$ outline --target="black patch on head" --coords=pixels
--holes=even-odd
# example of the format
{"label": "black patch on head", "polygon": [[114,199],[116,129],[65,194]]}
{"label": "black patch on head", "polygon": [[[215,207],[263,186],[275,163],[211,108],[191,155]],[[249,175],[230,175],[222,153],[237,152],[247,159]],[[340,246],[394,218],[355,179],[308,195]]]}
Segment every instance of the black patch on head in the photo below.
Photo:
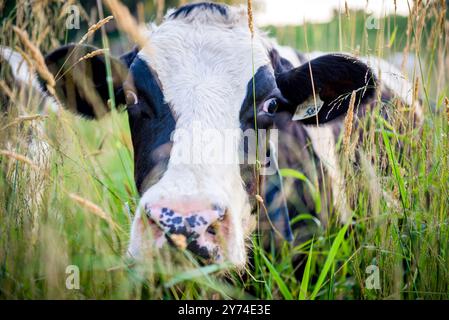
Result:
{"label": "black patch on head", "polygon": [[[255,91],[253,85],[253,78],[250,79],[247,85],[246,95],[242,104],[240,111],[240,119],[241,129],[245,130],[250,128],[254,128],[254,91],[255,93],[256,113],[261,109],[261,105],[267,100],[272,97],[282,98],[278,89],[277,88],[275,76],[269,66],[261,66],[254,75],[254,79]],[[266,124],[264,120],[268,120],[270,123],[270,119],[258,118],[258,127],[263,128]]]}
{"label": "black patch on head", "polygon": [[[254,99],[256,106],[256,115],[261,110],[264,102],[269,99],[276,98],[281,102],[283,100],[277,87],[275,77],[270,66],[261,66],[254,75],[254,89],[253,86],[253,78],[250,79],[247,85],[246,95],[241,107],[240,114],[240,124],[241,128],[244,132],[250,129],[255,129],[255,124],[254,117],[255,113],[254,106]],[[245,163],[240,166],[240,174],[244,183],[246,191],[249,195],[255,195],[257,183],[255,173],[254,164]],[[264,128],[269,128],[272,124],[273,118],[267,115],[261,116],[257,115],[257,125],[259,129]],[[245,155],[245,160],[254,155],[249,155],[250,150],[255,150],[254,146],[250,148],[249,143],[253,143],[255,142],[245,138],[241,145],[244,149],[240,151]],[[255,208],[255,203],[251,203],[252,207]],[[254,97],[254,91],[255,93],[255,100]],[[254,197],[250,197],[252,200]]]}
{"label": "black patch on head", "polygon": [[140,193],[142,194],[148,186],[147,184],[154,174],[156,181],[165,170],[169,159],[169,155],[171,148],[171,142],[170,137],[175,128],[175,120],[168,105],[164,100],[163,94],[156,77],[155,74],[145,61],[138,57],[136,57],[130,67],[130,76],[125,86],[125,91],[129,89],[134,91],[138,97],[138,104],[134,105],[128,107],[129,122],[134,150],[135,178],[136,186]]}
{"label": "black patch on head", "polygon": [[197,9],[200,10],[206,10],[214,12],[218,12],[220,14],[225,17],[227,17],[228,13],[228,9],[225,5],[207,2],[203,2],[199,3],[189,4],[181,7],[174,12],[169,16],[170,18],[175,19],[179,17],[188,17],[192,12],[192,11]]}

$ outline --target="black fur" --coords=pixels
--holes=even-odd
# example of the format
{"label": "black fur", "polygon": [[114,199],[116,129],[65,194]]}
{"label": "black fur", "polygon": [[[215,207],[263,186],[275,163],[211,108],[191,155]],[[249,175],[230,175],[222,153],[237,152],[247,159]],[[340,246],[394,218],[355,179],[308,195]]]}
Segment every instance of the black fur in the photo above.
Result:
{"label": "black fur", "polygon": [[200,2],[202,3],[198,3],[188,4],[179,8],[174,12],[170,15],[170,18],[175,19],[179,17],[188,17],[192,12],[192,11],[196,9],[201,10],[208,10],[213,12],[217,12],[222,15],[222,16],[227,17],[228,13],[228,7],[225,5],[215,3],[205,2]]}
{"label": "black fur", "polygon": [[269,54],[271,63],[275,73],[275,75],[278,75],[282,73],[290,70],[294,68],[291,62],[284,58],[280,56],[279,52],[277,50],[273,49],[269,52]]}
{"label": "black fur", "polygon": [[[48,68],[56,78],[56,92],[63,105],[69,109],[88,118],[99,118],[108,112],[110,109],[107,103],[109,96],[106,69],[105,59],[103,55],[98,55],[84,60],[80,62],[79,59],[98,49],[92,46],[71,44],[59,48],[49,54],[45,58],[45,62]],[[112,78],[115,96],[115,100],[117,105],[124,103],[124,98],[122,90],[122,84],[127,75],[127,67],[119,60],[111,57]],[[89,97],[90,93],[96,93],[99,100],[100,104],[93,104]]]}
{"label": "black fur", "polygon": [[323,123],[336,118],[341,115],[345,114],[349,106],[350,98],[352,91],[356,90],[356,105],[365,103],[375,95],[377,81],[371,69],[359,60],[349,56],[345,55],[330,54],[319,57],[308,62],[299,67],[278,75],[276,79],[277,84],[283,95],[290,103],[284,108],[292,114],[296,111],[296,107],[313,95],[312,80],[310,70],[312,70],[313,84],[316,92],[324,104],[317,116],[302,120],[303,123],[310,124],[315,124],[318,118],[318,123]]}
{"label": "black fur", "polygon": [[130,77],[127,81],[125,88],[132,88],[138,96],[138,105],[128,106],[128,110],[129,122],[134,149],[135,177],[136,186],[141,194],[145,191],[149,184],[155,183],[165,171],[169,158],[171,147],[170,137],[175,128],[175,120],[168,105],[165,103],[163,94],[156,77],[153,72],[148,66],[146,62],[137,57],[132,64],[130,68]]}
{"label": "black fur", "polygon": [[250,79],[247,85],[246,94],[240,110],[240,121],[242,130],[245,130],[249,128],[254,128],[254,91],[257,94],[255,98],[257,118],[258,128],[267,128],[271,126],[273,118],[271,116],[258,114],[262,108],[265,101],[271,98],[277,98],[280,104],[285,103],[286,102],[281,93],[277,87],[275,77],[268,66],[261,66],[254,75],[254,79],[255,91],[253,88],[253,78]]}
{"label": "black fur", "polygon": [[[175,127],[175,121],[165,101],[157,80],[152,71],[144,61],[137,57],[138,49],[134,48],[133,50],[123,55],[118,59],[111,57],[114,93],[116,105],[125,104],[125,86],[135,91],[138,96],[138,104],[128,107],[129,122],[134,150],[134,173],[136,186],[140,193],[144,192],[147,184],[155,181],[164,172],[171,148],[170,135]],[[104,56],[100,55],[78,62],[79,59],[98,48],[85,45],[70,45],[59,48],[46,56],[46,62],[49,69],[55,76],[63,66],[63,70],[58,76],[63,75],[57,82],[56,91],[59,99],[65,107],[88,118],[98,118],[110,111],[108,104],[109,94]],[[97,94],[103,105],[93,104],[87,99],[82,89],[86,85],[86,90]],[[89,80],[87,83],[78,83]]]}

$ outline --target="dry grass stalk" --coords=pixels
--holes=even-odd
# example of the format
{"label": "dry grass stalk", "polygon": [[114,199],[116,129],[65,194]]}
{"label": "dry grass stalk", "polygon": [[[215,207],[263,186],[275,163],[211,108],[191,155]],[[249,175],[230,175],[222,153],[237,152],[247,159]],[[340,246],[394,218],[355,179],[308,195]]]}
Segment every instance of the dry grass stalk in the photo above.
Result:
{"label": "dry grass stalk", "polygon": [[33,169],[35,170],[39,170],[40,169],[38,165],[33,162],[32,160],[25,156],[11,151],[5,150],[0,150],[0,155],[6,156],[7,157],[18,161],[28,165],[29,166]]}
{"label": "dry grass stalk", "polygon": [[21,49],[21,48],[17,46],[16,45],[14,49],[22,56],[22,57],[30,70],[33,70],[34,68],[33,64],[32,63],[31,59],[26,52]]}
{"label": "dry grass stalk", "polygon": [[10,98],[8,99],[14,100],[14,95],[12,91],[5,82],[4,80],[0,79],[0,89]]}
{"label": "dry grass stalk", "polygon": [[181,234],[174,234],[170,236],[170,238],[173,243],[178,249],[185,250],[187,247],[187,240],[185,236]]}
{"label": "dry grass stalk", "polygon": [[445,97],[444,101],[446,112],[448,122],[449,124],[449,98],[447,97]]}
{"label": "dry grass stalk", "polygon": [[39,46],[40,46],[45,39],[48,35],[50,31],[50,27],[48,26],[40,33],[39,34],[39,35],[36,41],[36,45]]}
{"label": "dry grass stalk", "polygon": [[444,34],[444,27],[447,7],[446,9],[446,1],[444,0],[440,0],[441,8],[440,14],[439,17],[438,28],[440,33],[443,34]]}
{"label": "dry grass stalk", "polygon": [[30,121],[42,119],[48,118],[48,116],[46,115],[38,114],[34,114],[36,115],[20,116],[15,119],[15,120],[19,122]]}
{"label": "dry grass stalk", "polygon": [[134,18],[129,11],[128,8],[121,3],[117,0],[105,0],[106,4],[112,12],[114,16],[117,21],[119,28],[129,36],[140,48],[147,47],[148,40],[144,37],[143,33],[138,24]]}
{"label": "dry grass stalk", "polygon": [[96,50],[91,52],[87,54],[80,58],[79,58],[78,62],[80,62],[94,57],[106,53],[104,52],[108,50],[106,49],[98,49]]}
{"label": "dry grass stalk", "polygon": [[160,22],[162,21],[165,5],[165,0],[157,0],[157,13],[156,18],[158,22]]}
{"label": "dry grass stalk", "polygon": [[[38,114],[34,115],[24,116],[20,116],[15,119],[10,123],[1,128],[0,130],[4,130],[14,125],[22,123],[27,121],[31,121],[44,119],[48,117],[49,116]],[[1,86],[1,82],[0,84]]]}
{"label": "dry grass stalk", "polygon": [[81,44],[86,41],[88,37],[89,37],[99,29],[115,17],[111,16],[105,17],[107,18],[102,19],[96,23],[89,27],[89,28],[87,32],[81,39],[79,42],[79,44]]}
{"label": "dry grass stalk", "polygon": [[47,88],[50,94],[55,95],[55,80],[52,73],[48,69],[45,63],[44,57],[40,51],[30,40],[27,33],[16,26],[13,26],[13,29],[23,44],[28,50],[31,56],[32,60],[34,60],[36,70],[44,81],[47,83]]}
{"label": "dry grass stalk", "polygon": [[252,0],[248,0],[247,3],[248,21],[248,25],[251,33],[251,37],[254,37],[254,24],[253,15],[252,4]]}
{"label": "dry grass stalk", "polygon": [[143,2],[139,2],[138,4],[137,2],[137,11],[138,23],[140,24],[144,24],[145,22],[145,9],[144,4]]}
{"label": "dry grass stalk", "polygon": [[346,0],[345,3],[345,13],[348,20],[350,18],[350,14],[348,4]]}
{"label": "dry grass stalk", "polygon": [[419,81],[418,77],[416,77],[414,83],[413,92],[411,109],[412,109],[411,115],[413,115],[415,112],[415,110],[419,101]]}
{"label": "dry grass stalk", "polygon": [[110,224],[114,226],[115,226],[115,224],[112,220],[110,216],[101,208],[100,207],[89,200],[85,199],[78,195],[73,193],[69,193],[69,197],[74,201],[95,215],[106,221]]}
{"label": "dry grass stalk", "polygon": [[357,91],[353,91],[351,95],[348,111],[344,121],[344,131],[343,144],[344,152],[346,156],[349,154],[350,139],[352,132],[353,123],[354,111],[356,92]]}

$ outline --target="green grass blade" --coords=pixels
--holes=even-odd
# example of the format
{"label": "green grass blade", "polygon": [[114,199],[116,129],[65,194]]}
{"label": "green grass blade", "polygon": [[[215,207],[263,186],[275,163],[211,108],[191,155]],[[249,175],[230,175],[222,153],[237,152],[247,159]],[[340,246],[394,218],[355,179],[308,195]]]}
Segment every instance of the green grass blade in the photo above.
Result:
{"label": "green grass blade", "polygon": [[305,300],[308,290],[308,286],[310,279],[310,272],[313,254],[313,241],[312,241],[309,252],[303,276],[301,282],[300,290],[298,299],[301,300]]}
{"label": "green grass blade", "polygon": [[314,300],[324,282],[325,279],[331,267],[342,242],[343,242],[344,236],[350,224],[346,224],[338,233],[333,243],[323,268],[319,276],[318,280],[312,293],[310,297],[311,300]]}
{"label": "green grass blade", "polygon": [[409,207],[408,203],[406,190],[404,181],[399,169],[399,165],[394,154],[390,141],[385,131],[383,129],[382,131],[382,135],[384,143],[386,147],[386,151],[388,156],[389,162],[392,168],[393,175],[396,180],[398,185],[402,203],[404,208],[406,209]]}
{"label": "green grass blade", "polygon": [[168,288],[169,287],[173,286],[181,282],[194,279],[200,277],[206,276],[213,273],[220,271],[229,267],[228,265],[222,265],[212,264],[214,265],[210,265],[203,267],[202,267],[195,269],[189,270],[185,272],[180,273],[176,275],[170,280],[165,283],[164,286]]}
{"label": "green grass blade", "polygon": [[276,269],[264,254],[264,253],[260,251],[262,259],[268,268],[270,272],[277,284],[281,293],[286,300],[293,300],[293,296],[285,283],[282,279],[279,273]]}
{"label": "green grass blade", "polygon": [[317,213],[321,211],[321,198],[320,194],[317,190],[313,183],[302,173],[297,170],[289,168],[282,168],[284,169],[280,169],[280,175],[283,177],[289,177],[297,179],[306,183],[308,187],[312,194],[312,196],[314,200],[316,208]]}

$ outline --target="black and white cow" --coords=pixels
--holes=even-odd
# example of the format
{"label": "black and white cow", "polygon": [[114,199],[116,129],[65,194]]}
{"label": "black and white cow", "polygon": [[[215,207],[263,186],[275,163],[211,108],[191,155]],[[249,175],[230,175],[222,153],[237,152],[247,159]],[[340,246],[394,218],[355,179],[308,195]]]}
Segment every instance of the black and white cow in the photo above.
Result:
{"label": "black and white cow", "polygon": [[[187,249],[212,262],[228,261],[237,267],[243,267],[247,261],[248,238],[256,228],[256,186],[260,182],[272,222],[289,241],[294,237],[288,224],[288,216],[292,217],[302,210],[315,213],[333,210],[344,221],[350,217],[351,211],[345,199],[344,187],[335,149],[336,140],[341,130],[352,92],[356,91],[356,107],[363,111],[376,100],[378,88],[399,95],[407,102],[411,84],[403,80],[378,84],[376,66],[349,55],[337,54],[322,55],[310,60],[288,48],[281,47],[257,29],[252,40],[245,9],[209,3],[199,3],[185,6],[169,13],[161,24],[148,29],[148,45],[130,52],[112,61],[114,97],[117,105],[126,104],[134,151],[134,176],[141,198],[131,229],[129,254],[139,259],[167,243],[171,243],[176,235],[185,237]],[[259,129],[277,129],[277,148],[268,152],[277,155],[277,166],[294,168],[312,176],[321,160],[332,187],[329,208],[317,209],[312,195],[300,184],[283,185],[278,175],[267,176],[261,183],[256,177],[253,165],[245,165],[238,161],[194,161],[195,155],[204,151],[205,146],[220,149],[217,141],[235,131],[240,141],[224,153],[232,160],[238,159],[245,130],[254,128],[256,121]],[[97,49],[89,46],[68,45],[55,50],[46,57],[47,66],[55,75],[62,67],[72,66],[57,83],[57,97],[64,106],[90,118],[100,117],[109,110],[109,95],[104,57],[100,55],[74,64],[79,58]],[[206,135],[198,145],[192,145],[187,136],[199,128],[199,135]],[[282,200],[283,188],[293,189],[296,195]],[[394,68],[386,64],[382,68]]]}

